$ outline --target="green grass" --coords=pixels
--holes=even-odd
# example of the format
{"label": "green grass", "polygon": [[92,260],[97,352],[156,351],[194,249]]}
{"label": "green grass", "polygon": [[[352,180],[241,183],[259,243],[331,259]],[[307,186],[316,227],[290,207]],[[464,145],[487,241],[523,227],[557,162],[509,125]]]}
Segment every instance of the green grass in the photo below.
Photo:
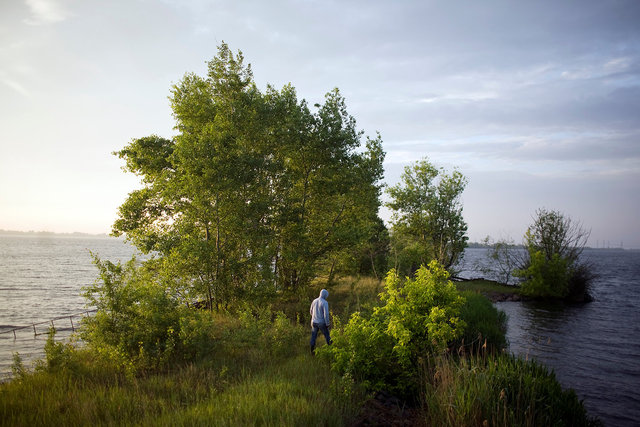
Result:
{"label": "green grass", "polygon": [[435,358],[425,371],[423,379],[423,404],[422,419],[425,425],[436,425],[445,427],[474,426],[484,425],[509,427],[514,426],[601,426],[600,420],[589,418],[585,409],[573,390],[563,390],[552,372],[542,365],[503,354],[487,355],[479,353],[461,359],[450,357]]}
{"label": "green grass", "polygon": [[153,421],[152,425],[191,426],[195,425],[238,426],[256,425],[273,426],[340,426],[356,415],[359,408],[345,383],[333,377],[328,370],[309,355],[300,355],[283,363],[274,365],[255,375],[248,375],[225,391],[175,413],[167,414]]}
{"label": "green grass", "polygon": [[209,356],[194,363],[175,364],[161,371],[137,371],[133,375],[113,360],[105,359],[89,349],[78,350],[59,345],[50,354],[54,359],[41,363],[40,367],[0,386],[0,425],[22,426],[45,425],[153,425],[345,425],[358,413],[363,397],[353,385],[332,374],[325,364],[308,354],[307,327],[288,322],[285,337],[276,338],[283,333],[282,321],[267,322],[262,318],[244,320],[228,315],[214,315],[213,343]]}
{"label": "green grass", "polygon": [[[217,425],[224,426],[280,426],[349,425],[359,414],[367,396],[360,386],[333,373],[325,362],[308,354],[309,328],[306,321],[300,324],[266,310],[241,315],[211,314],[209,320],[193,326],[203,328],[209,339],[200,350],[198,360],[174,362],[159,368],[137,367],[133,370],[119,359],[90,349],[59,345],[49,347],[48,358],[36,369],[20,374],[20,366],[16,365],[17,378],[0,386],[0,426],[122,425],[167,426]],[[482,425],[486,419],[489,425],[562,425],[568,413],[577,420],[565,425],[588,425],[589,421],[581,404],[572,392],[563,391],[551,373],[536,365],[499,354],[485,357],[481,347],[473,347],[475,356],[434,358],[425,366],[416,418],[426,425]],[[371,311],[383,287],[379,280],[346,277],[329,287],[331,310],[345,320],[356,310]],[[499,343],[500,317],[485,298],[477,293],[496,288],[496,284],[474,282],[461,285],[472,288],[463,315],[474,328],[470,333],[493,330]],[[297,302],[299,306],[308,310],[308,302]],[[515,289],[497,286],[502,291]]]}
{"label": "green grass", "polygon": [[459,291],[471,291],[484,294],[494,293],[499,294],[520,294],[520,288],[517,286],[505,285],[494,281],[483,279],[477,279],[475,280],[466,280],[455,282],[454,283]]}
{"label": "green grass", "polygon": [[457,340],[454,346],[466,353],[472,353],[483,346],[491,351],[501,351],[507,346],[506,337],[507,319],[505,313],[496,309],[488,299],[479,293],[471,291],[462,291],[461,294],[465,299],[465,303],[462,308],[460,314],[467,324],[462,338]]}

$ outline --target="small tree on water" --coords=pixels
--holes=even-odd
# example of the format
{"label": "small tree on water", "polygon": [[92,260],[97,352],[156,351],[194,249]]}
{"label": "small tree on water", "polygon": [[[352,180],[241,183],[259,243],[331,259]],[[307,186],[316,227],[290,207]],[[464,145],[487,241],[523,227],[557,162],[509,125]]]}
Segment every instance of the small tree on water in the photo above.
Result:
{"label": "small tree on water", "polygon": [[542,208],[537,211],[533,223],[524,235],[525,245],[528,255],[520,269],[516,270],[514,274],[524,280],[522,284],[522,292],[526,295],[547,298],[560,298],[576,301],[590,301],[589,288],[595,276],[592,271],[592,266],[579,258],[586,245],[590,232],[583,227],[581,223],[575,221],[561,212]]}

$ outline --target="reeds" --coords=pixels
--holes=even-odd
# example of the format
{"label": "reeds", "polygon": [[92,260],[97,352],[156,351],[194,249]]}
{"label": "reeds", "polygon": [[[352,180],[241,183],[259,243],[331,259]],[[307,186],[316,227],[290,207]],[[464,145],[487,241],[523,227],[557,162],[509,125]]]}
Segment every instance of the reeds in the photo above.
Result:
{"label": "reeds", "polygon": [[573,390],[563,390],[552,372],[545,367],[533,361],[526,361],[507,354],[490,354],[479,348],[473,355],[460,358],[446,355],[432,358],[425,365],[422,381],[422,419],[426,425],[452,426],[530,426],[553,425],[576,426],[594,426],[601,425],[599,420],[589,418],[584,407]]}

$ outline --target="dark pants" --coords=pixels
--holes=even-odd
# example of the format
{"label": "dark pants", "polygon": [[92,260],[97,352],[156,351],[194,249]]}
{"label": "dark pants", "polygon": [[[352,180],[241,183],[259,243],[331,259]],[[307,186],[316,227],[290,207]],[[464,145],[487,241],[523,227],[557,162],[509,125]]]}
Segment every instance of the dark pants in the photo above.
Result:
{"label": "dark pants", "polygon": [[312,325],[311,342],[310,340],[311,351],[313,352],[315,348],[318,331],[321,330],[323,334],[328,345],[331,345],[331,340],[328,327],[324,324],[313,323]]}

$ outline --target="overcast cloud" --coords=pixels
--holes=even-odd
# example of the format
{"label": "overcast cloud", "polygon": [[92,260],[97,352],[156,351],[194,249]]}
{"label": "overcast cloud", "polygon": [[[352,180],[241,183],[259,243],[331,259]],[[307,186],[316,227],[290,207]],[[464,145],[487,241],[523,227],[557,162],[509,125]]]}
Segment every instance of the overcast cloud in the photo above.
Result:
{"label": "overcast cloud", "polygon": [[471,241],[487,236],[520,239],[537,208],[560,209],[592,230],[591,244],[640,248],[640,3],[636,1],[388,1],[249,1],[23,0],[0,4],[0,229],[108,232],[127,193],[138,187],[137,179],[120,171],[121,162],[110,154],[133,138],[155,133],[171,137],[173,122],[167,98],[170,87],[187,72],[203,73],[223,39],[235,50],[242,50],[261,89],[291,83],[311,105],[337,86],[346,98],[348,108],[366,134],[381,133],[387,155],[386,182],[396,183],[405,165],[426,156],[440,167],[460,169],[471,180],[463,198]]}

